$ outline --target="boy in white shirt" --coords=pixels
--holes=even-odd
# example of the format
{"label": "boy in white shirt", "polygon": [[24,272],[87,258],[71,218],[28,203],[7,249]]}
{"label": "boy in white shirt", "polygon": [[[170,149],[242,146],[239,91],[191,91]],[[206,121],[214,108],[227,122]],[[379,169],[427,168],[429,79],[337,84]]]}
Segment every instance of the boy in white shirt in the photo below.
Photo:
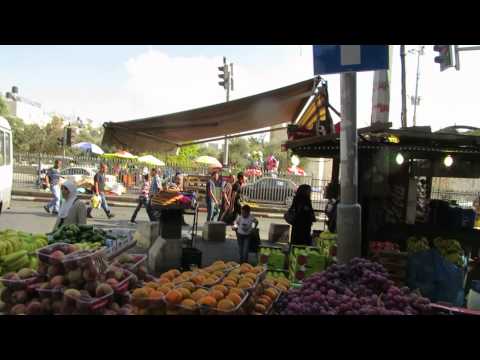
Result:
{"label": "boy in white shirt", "polygon": [[236,220],[233,228],[237,234],[237,239],[239,247],[240,259],[240,263],[248,262],[249,246],[251,232],[258,227],[258,220],[251,215],[251,209],[249,205],[244,205],[241,210],[241,215],[238,216]]}

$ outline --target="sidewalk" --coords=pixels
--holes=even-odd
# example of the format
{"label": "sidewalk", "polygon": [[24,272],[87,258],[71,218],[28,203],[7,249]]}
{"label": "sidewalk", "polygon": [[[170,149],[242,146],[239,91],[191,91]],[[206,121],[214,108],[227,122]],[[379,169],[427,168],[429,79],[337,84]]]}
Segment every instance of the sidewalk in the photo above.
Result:
{"label": "sidewalk", "polygon": [[[252,208],[252,214],[257,217],[270,218],[283,219],[283,216],[286,211],[286,208],[270,204],[251,204]],[[49,192],[42,191],[13,189],[12,194],[12,200],[22,201],[45,202],[52,196]],[[133,195],[123,195],[121,196],[106,196],[109,205],[113,207],[121,207],[134,208],[137,204],[137,197]],[[83,200],[90,200],[91,195],[80,194],[78,197]],[[206,212],[207,208],[200,207],[198,212]],[[324,216],[319,216],[321,220]]]}

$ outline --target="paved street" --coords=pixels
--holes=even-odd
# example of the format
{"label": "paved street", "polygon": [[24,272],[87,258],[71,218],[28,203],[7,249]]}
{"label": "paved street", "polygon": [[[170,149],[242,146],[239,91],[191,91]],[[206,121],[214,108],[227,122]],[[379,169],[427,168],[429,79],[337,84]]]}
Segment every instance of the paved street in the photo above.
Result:
{"label": "paved street", "polygon": [[[44,211],[43,207],[44,203],[24,201],[13,201],[11,209],[4,211],[0,216],[0,229],[7,228],[37,233],[43,233],[51,231],[55,222],[55,218]],[[234,233],[229,227],[227,230],[227,240],[222,243],[210,242],[201,240],[202,226],[206,219],[206,213],[199,213],[199,221],[198,236],[195,246],[203,252],[203,264],[207,265],[219,259],[238,261],[237,246]],[[98,225],[111,226],[129,227],[128,222],[133,211],[131,208],[126,208],[118,207],[112,209],[116,216],[114,219],[108,219],[102,210],[94,210],[93,215],[96,219],[89,219],[89,223]],[[275,219],[259,218],[260,234],[262,241],[267,240],[269,227],[271,223],[286,223],[281,219]],[[144,209],[142,209],[137,218],[138,221],[147,221],[148,218]],[[190,227],[186,226],[183,230],[183,237],[191,237],[191,232]],[[193,215],[186,215],[185,219],[188,224],[193,224]],[[322,229],[321,224],[316,224],[315,228]],[[252,253],[250,260],[255,260]]]}

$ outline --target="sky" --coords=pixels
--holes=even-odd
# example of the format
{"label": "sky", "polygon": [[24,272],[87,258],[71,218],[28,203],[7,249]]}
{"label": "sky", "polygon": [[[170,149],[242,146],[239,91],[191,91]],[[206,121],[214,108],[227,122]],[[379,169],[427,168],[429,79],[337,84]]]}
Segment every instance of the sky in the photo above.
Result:
{"label": "sky", "polygon": [[[20,95],[43,104],[45,110],[92,119],[98,125],[108,121],[123,121],[164,114],[225,102],[225,90],[218,85],[218,66],[222,65],[223,55],[234,64],[234,90],[231,94],[232,100],[281,87],[305,80],[313,76],[312,45],[264,45],[220,46],[216,45],[172,46],[43,46],[10,46],[0,45],[0,92],[5,93],[14,85],[18,86]],[[433,45],[426,45],[420,64],[419,95],[422,100],[417,109],[417,125],[424,126],[430,125],[435,130],[452,125],[480,125],[478,111],[478,95],[480,51],[461,52],[461,68],[459,72],[452,68],[440,73],[438,64],[434,63]],[[358,127],[369,126],[371,117],[373,72],[362,72],[357,74],[357,117]],[[390,119],[396,128],[400,126],[401,103],[401,82],[399,46],[394,46],[392,60]],[[408,107],[408,124],[412,125],[413,109],[409,97],[414,95],[416,78],[417,56],[410,53],[406,58]],[[324,77],[328,81],[330,101],[335,108],[340,110],[340,96],[339,75],[329,75]],[[419,45],[407,45],[407,50],[416,49]]]}

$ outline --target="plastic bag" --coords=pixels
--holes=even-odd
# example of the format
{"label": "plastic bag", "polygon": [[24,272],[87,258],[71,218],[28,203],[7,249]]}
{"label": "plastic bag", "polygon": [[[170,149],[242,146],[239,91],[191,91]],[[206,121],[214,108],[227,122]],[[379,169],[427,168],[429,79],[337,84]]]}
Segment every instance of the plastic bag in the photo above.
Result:
{"label": "plastic bag", "polygon": [[464,302],[464,270],[461,268],[447,261],[439,254],[437,250],[433,249],[426,251],[419,252],[410,255],[408,261],[408,286],[413,290],[419,289],[421,294],[429,299],[433,302],[447,302],[457,306],[463,306]]}
{"label": "plastic bag", "polygon": [[91,199],[91,206],[94,210],[95,209],[99,208],[101,204],[101,200],[100,196],[96,195],[93,195]]}

